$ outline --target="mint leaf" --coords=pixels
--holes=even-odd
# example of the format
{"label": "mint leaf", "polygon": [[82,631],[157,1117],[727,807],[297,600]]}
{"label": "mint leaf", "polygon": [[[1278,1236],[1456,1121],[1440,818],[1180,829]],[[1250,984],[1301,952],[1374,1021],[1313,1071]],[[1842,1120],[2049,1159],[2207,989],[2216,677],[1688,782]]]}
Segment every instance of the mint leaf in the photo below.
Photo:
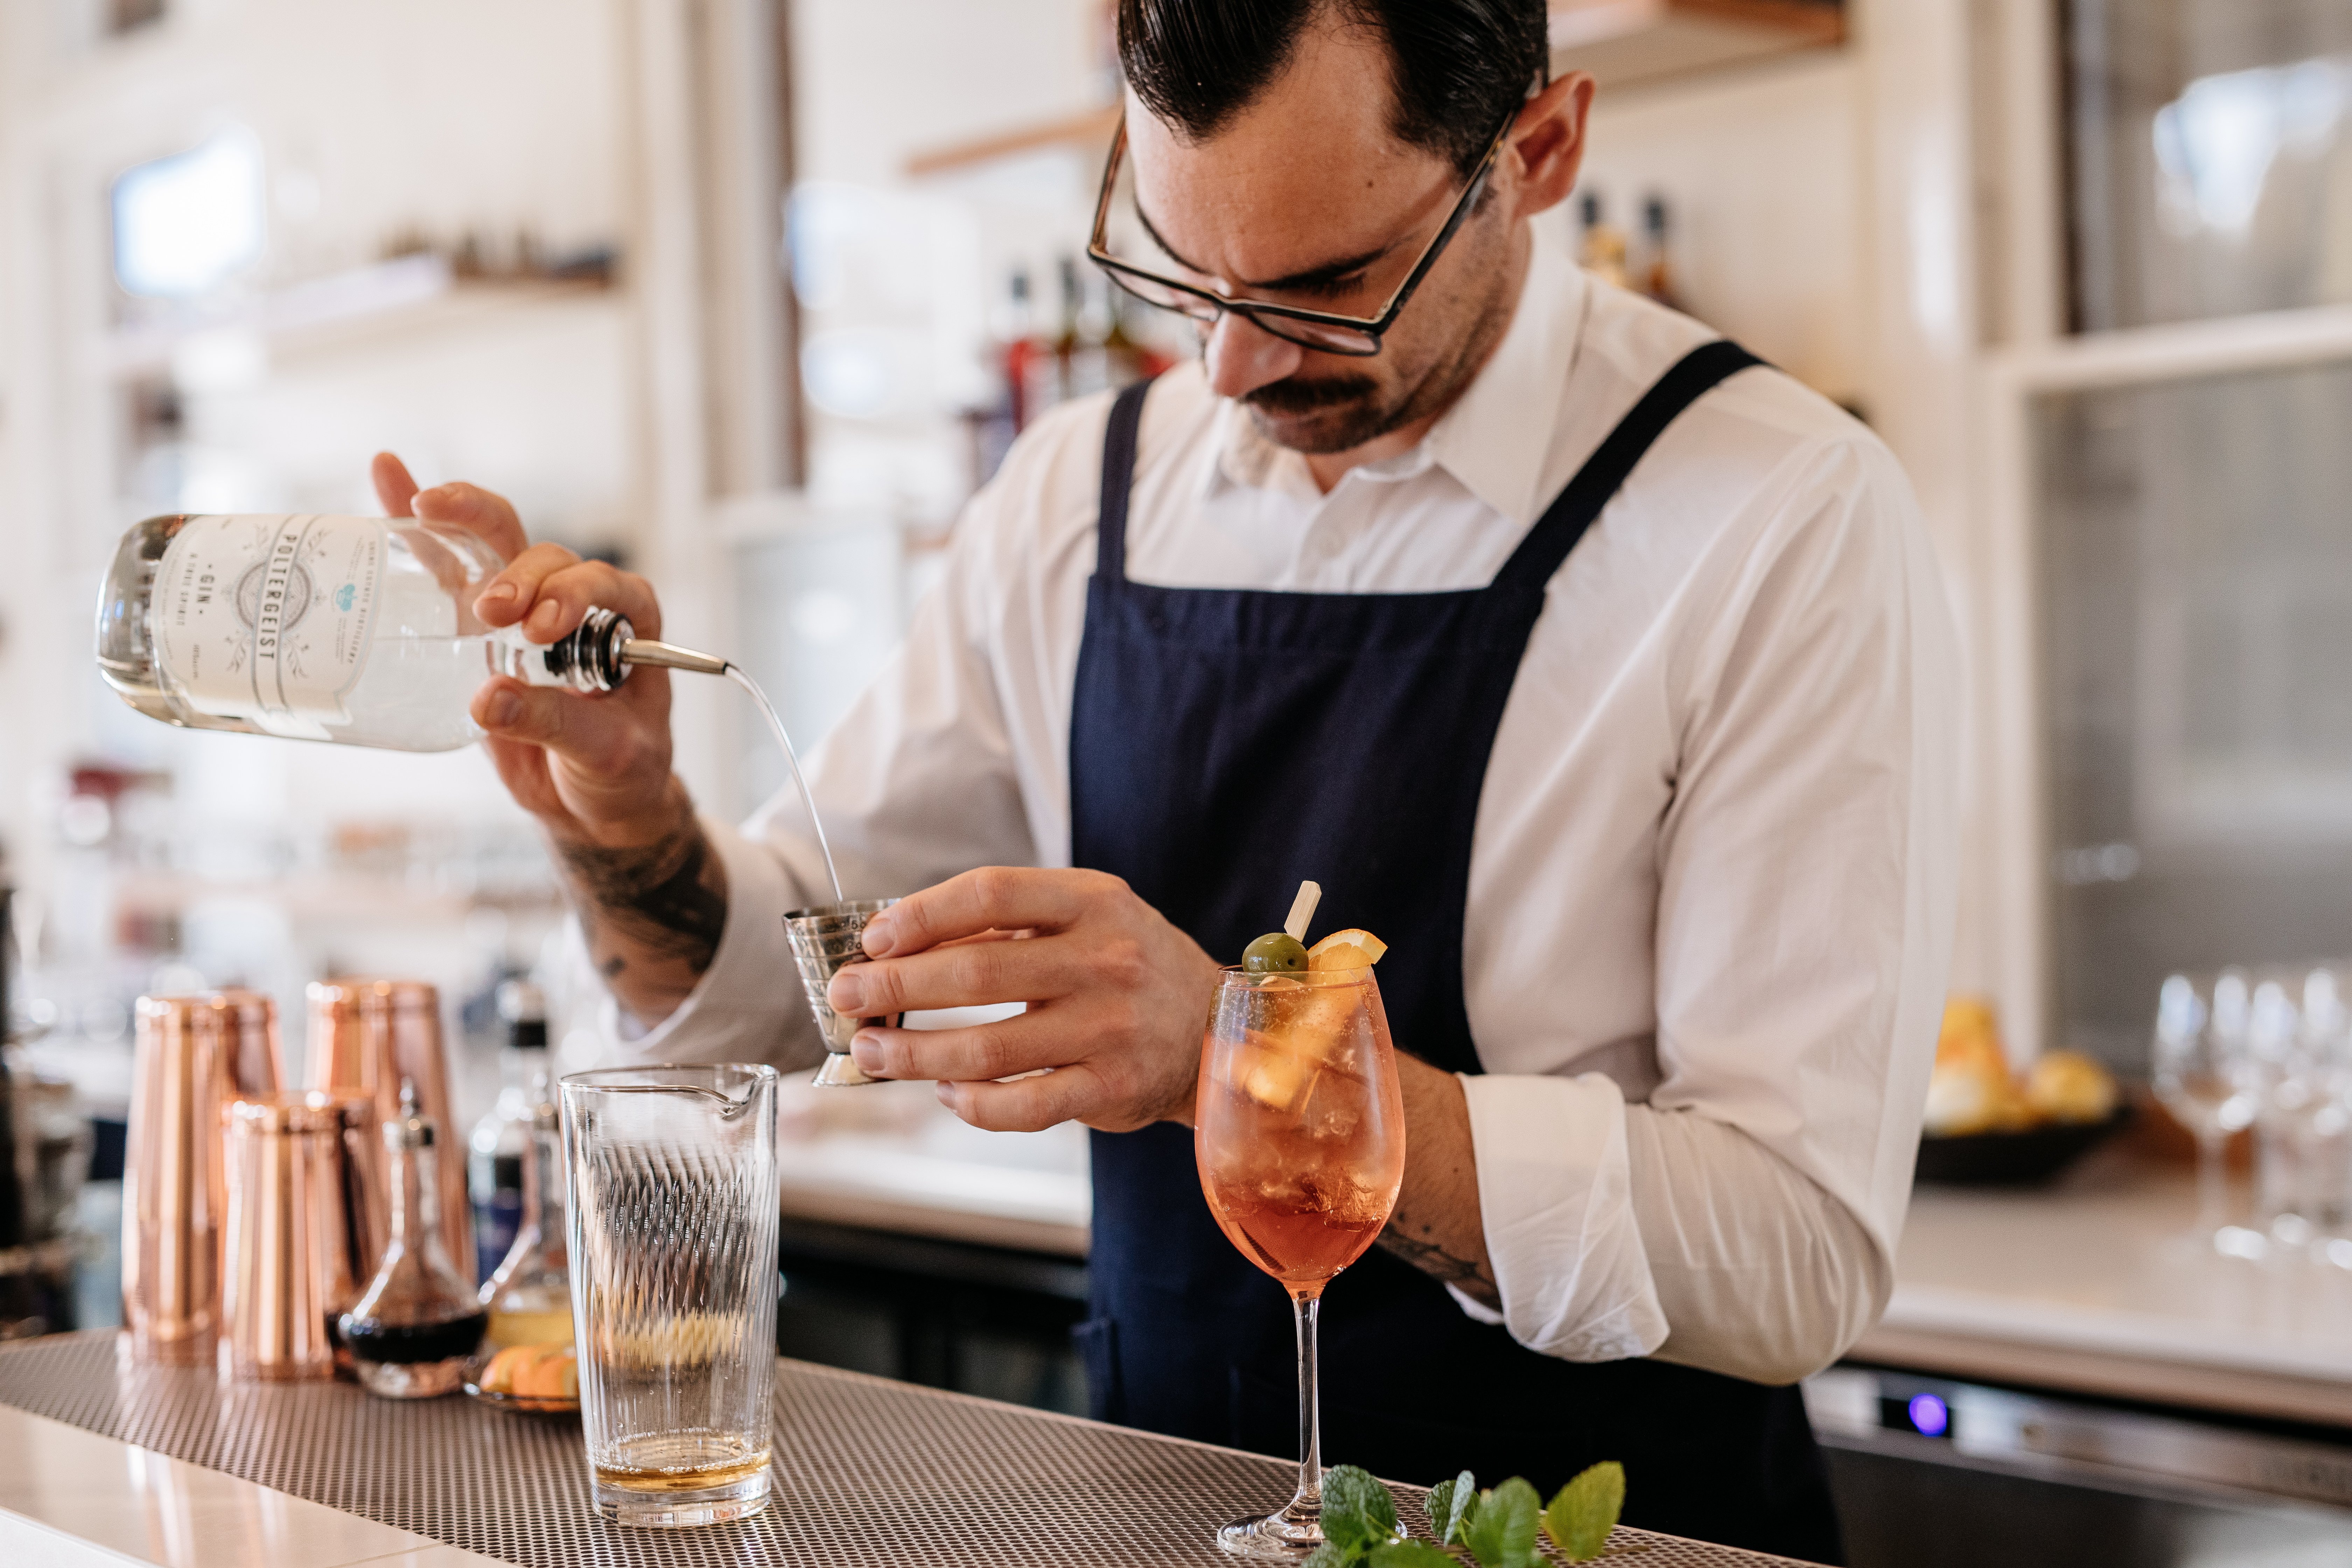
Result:
{"label": "mint leaf", "polygon": [[1462,1568],[1456,1558],[1434,1546],[1422,1541],[1409,1540],[1402,1542],[1392,1542],[1375,1550],[1369,1560],[1371,1568]]}
{"label": "mint leaf", "polygon": [[1361,1561],[1360,1557],[1345,1551],[1328,1539],[1314,1549],[1301,1563],[1301,1568],[1351,1568]]}
{"label": "mint leaf", "polygon": [[1327,1541],[1354,1557],[1360,1556],[1392,1540],[1399,1531],[1393,1499],[1388,1489],[1368,1472],[1355,1466],[1339,1466],[1326,1472],[1323,1479],[1321,1523]]}
{"label": "mint leaf", "polygon": [[1606,1460],[1588,1468],[1564,1486],[1543,1515],[1543,1526],[1555,1544],[1570,1563],[1587,1562],[1600,1555],[1622,1511],[1625,1492],[1625,1476],[1621,1464]]}
{"label": "mint leaf", "polygon": [[1465,1542],[1483,1568],[1540,1568],[1541,1559],[1536,1545],[1541,1501],[1532,1486],[1522,1478],[1514,1477],[1483,1495],[1465,1533]]}
{"label": "mint leaf", "polygon": [[1467,1468],[1450,1480],[1442,1481],[1431,1489],[1425,1502],[1433,1535],[1441,1546],[1460,1545],[1477,1499],[1475,1477]]}

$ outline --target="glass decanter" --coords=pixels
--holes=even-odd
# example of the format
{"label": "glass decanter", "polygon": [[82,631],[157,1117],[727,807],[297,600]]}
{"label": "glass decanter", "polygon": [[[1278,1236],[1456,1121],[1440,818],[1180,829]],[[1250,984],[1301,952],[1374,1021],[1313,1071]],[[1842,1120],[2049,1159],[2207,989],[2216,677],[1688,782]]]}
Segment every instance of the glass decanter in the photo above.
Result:
{"label": "glass decanter", "polygon": [[488,1346],[497,1350],[517,1345],[571,1344],[574,1335],[568,1249],[568,1217],[559,1108],[547,1100],[548,1083],[543,1072],[534,1080],[533,1092],[542,1098],[532,1109],[531,1134],[523,1157],[523,1216],[511,1249],[481,1289],[480,1299],[488,1312]]}
{"label": "glass decanter", "polygon": [[383,1124],[391,1194],[390,1237],[378,1269],[360,1299],[339,1321],[340,1332],[351,1352],[359,1381],[373,1393],[392,1398],[429,1398],[453,1392],[461,1384],[466,1363],[482,1340],[488,1315],[472,1287],[453,1267],[431,1217],[439,1213],[435,1159],[436,1124],[417,1110],[414,1081],[403,1079],[401,1118]]}

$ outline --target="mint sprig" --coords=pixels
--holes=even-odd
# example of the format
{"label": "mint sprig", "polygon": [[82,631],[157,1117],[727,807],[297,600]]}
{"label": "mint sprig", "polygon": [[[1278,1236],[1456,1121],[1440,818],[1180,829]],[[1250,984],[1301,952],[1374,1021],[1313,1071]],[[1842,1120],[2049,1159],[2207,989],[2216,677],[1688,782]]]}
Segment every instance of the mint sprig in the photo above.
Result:
{"label": "mint sprig", "polygon": [[1451,1480],[1442,1481],[1431,1489],[1426,1500],[1426,1508],[1435,1540],[1442,1547],[1464,1543],[1467,1523],[1478,1500],[1474,1475],[1466,1468]]}
{"label": "mint sprig", "polygon": [[1543,1515],[1543,1526],[1563,1555],[1571,1563],[1583,1563],[1600,1555],[1621,1513],[1625,1493],[1625,1475],[1620,1463],[1606,1460],[1586,1468],[1563,1487]]}
{"label": "mint sprig", "polygon": [[1485,1492],[1477,1491],[1474,1476],[1467,1469],[1431,1489],[1426,1507],[1438,1544],[1399,1539],[1394,1500],[1384,1485],[1357,1466],[1336,1466],[1325,1475],[1321,1520],[1327,1541],[1306,1560],[1305,1568],[1461,1568],[1457,1560],[1442,1547],[1464,1546],[1482,1568],[1544,1568],[1538,1533],[1548,1536],[1568,1563],[1584,1563],[1600,1555],[1621,1514],[1625,1493],[1625,1473],[1616,1461],[1603,1461],[1579,1474],[1559,1490],[1547,1509],[1531,1485],[1517,1476]]}

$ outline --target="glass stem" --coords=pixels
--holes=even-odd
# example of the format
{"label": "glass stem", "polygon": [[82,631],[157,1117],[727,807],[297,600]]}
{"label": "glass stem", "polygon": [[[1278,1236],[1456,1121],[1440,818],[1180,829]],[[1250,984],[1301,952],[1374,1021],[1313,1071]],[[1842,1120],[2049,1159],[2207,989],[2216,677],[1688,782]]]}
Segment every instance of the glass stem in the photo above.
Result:
{"label": "glass stem", "polygon": [[2210,1237],[2226,1223],[2227,1196],[2223,1135],[2208,1131],[2198,1136],[2198,1228],[2200,1235]]}
{"label": "glass stem", "polygon": [[1319,1516],[1321,1471],[1319,1454],[1319,1412],[1318,1392],[1318,1331],[1320,1289],[1312,1293],[1292,1292],[1297,1354],[1300,1414],[1300,1471],[1297,1489],[1289,1510],[1294,1517],[1303,1514]]}

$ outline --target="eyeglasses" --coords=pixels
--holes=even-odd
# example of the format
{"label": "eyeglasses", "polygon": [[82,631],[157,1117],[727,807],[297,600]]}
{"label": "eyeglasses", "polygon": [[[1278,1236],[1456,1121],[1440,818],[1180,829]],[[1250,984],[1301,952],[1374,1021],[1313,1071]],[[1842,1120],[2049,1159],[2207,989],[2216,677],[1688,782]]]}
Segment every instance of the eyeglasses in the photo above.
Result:
{"label": "eyeglasses", "polygon": [[1368,318],[1230,297],[1135,265],[1111,254],[1107,244],[1114,195],[1128,142],[1123,119],[1106,165],[1087,255],[1123,289],[1147,304],[1181,313],[1202,324],[1212,324],[1224,312],[1237,313],[1268,333],[1323,353],[1357,357],[1378,355],[1384,336],[1470,213],[1517,117],[1516,108],[1503,121],[1443,226],[1380,311]]}

